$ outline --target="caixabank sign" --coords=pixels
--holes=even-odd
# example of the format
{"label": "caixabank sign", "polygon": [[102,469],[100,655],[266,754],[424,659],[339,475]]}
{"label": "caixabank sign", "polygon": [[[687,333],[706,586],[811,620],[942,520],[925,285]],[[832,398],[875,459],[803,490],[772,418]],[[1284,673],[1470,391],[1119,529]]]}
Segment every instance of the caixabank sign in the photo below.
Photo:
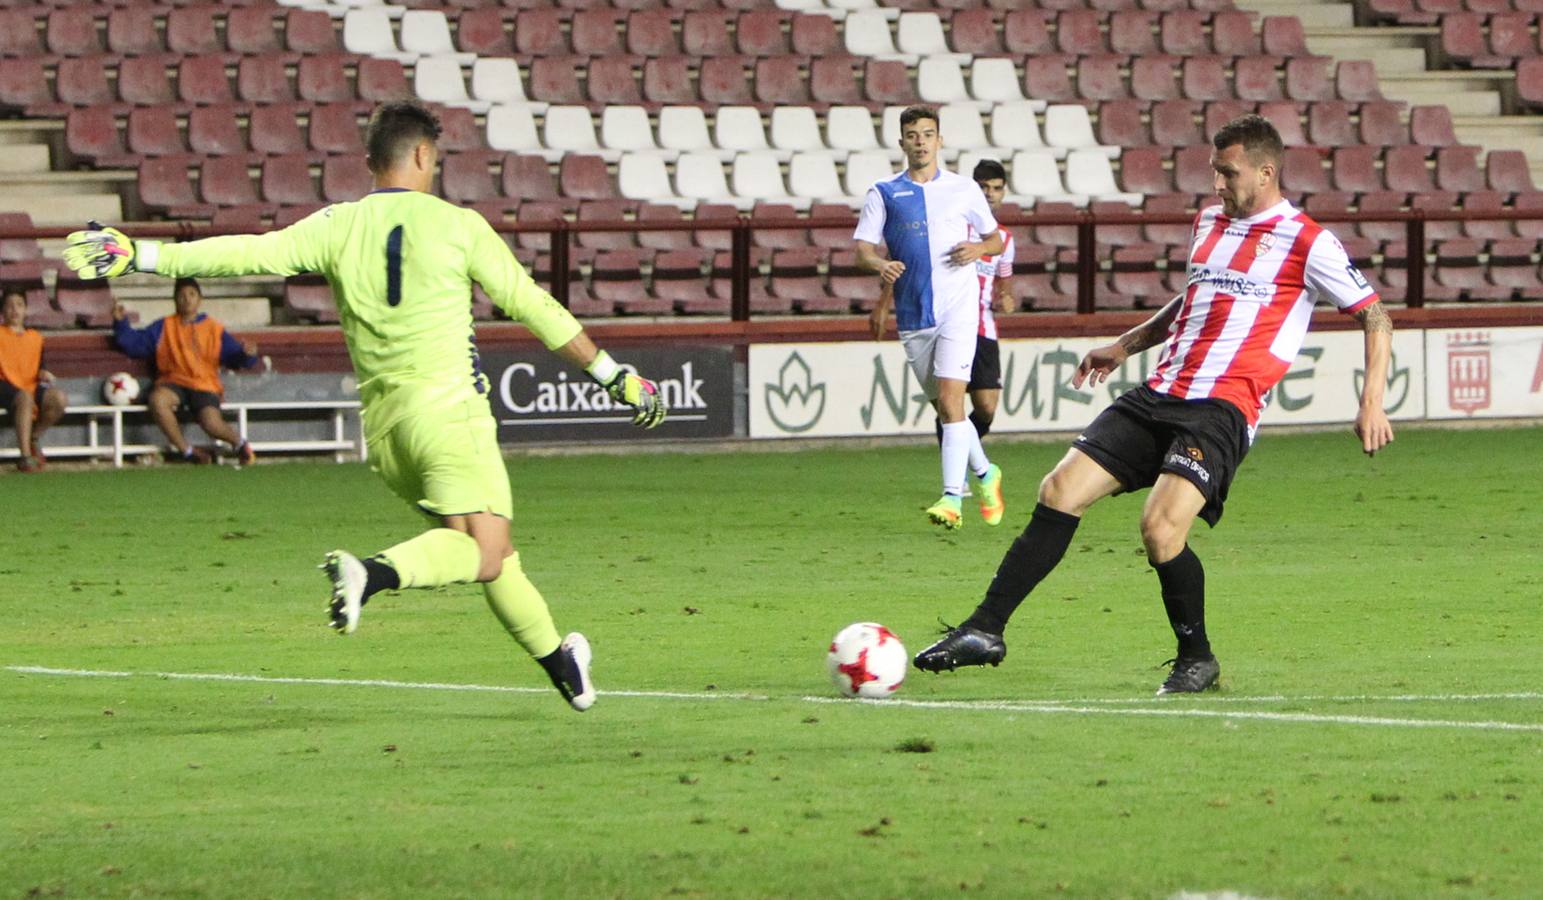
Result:
{"label": "caixabank sign", "polygon": [[537,350],[526,354],[487,354],[481,359],[492,385],[491,403],[502,444],[539,440],[596,440],[727,436],[733,433],[733,368],[730,348],[688,346],[661,348],[618,348],[611,353],[619,363],[657,382],[670,410],[666,421],[646,433],[631,426],[631,409],[612,403],[606,392],[580,371],[549,352]]}
{"label": "caixabank sign", "polygon": [[[932,434],[934,414],[897,341],[808,344],[752,345],[749,354],[749,426],[751,438]],[[1130,359],[1102,385],[1074,389],[1070,381],[1083,354],[1111,338],[1007,339],[1001,342],[1003,390],[992,431],[1074,431],[1086,426],[1113,398],[1143,382],[1157,363],[1157,347]],[[1274,390],[1262,418],[1262,424],[1315,424],[1354,421],[1364,376],[1364,337],[1359,331],[1310,334],[1289,373]],[[1426,352],[1424,332],[1396,332],[1384,404],[1394,420],[1423,418],[1426,414]]]}

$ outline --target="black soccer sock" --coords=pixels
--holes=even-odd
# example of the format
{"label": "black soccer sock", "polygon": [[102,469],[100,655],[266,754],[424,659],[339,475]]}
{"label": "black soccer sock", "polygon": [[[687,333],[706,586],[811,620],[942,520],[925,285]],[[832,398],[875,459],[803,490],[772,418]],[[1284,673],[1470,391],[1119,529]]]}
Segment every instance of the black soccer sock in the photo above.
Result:
{"label": "black soccer sock", "polygon": [[1036,506],[1029,523],[1006,553],[986,593],[985,598],[964,624],[993,634],[1001,634],[1010,616],[1038,583],[1055,568],[1063,557],[1080,522],[1080,517],[1061,512],[1041,503]]}
{"label": "black soccer sock", "polygon": [[936,439],[940,447],[941,447],[943,435],[942,426],[940,417],[935,417],[934,421],[935,427],[935,433]]}
{"label": "black soccer sock", "polygon": [[1163,601],[1171,627],[1178,641],[1178,656],[1189,658],[1206,658],[1212,655],[1204,624],[1204,570],[1200,560],[1187,544],[1183,550],[1171,560],[1153,566],[1160,580]]}
{"label": "black soccer sock", "polygon": [[972,410],[968,417],[970,421],[974,426],[980,438],[984,438],[990,432],[992,421],[992,417],[983,416],[979,410]]}
{"label": "black soccer sock", "polygon": [[366,571],[366,584],[361,601],[361,605],[365,602],[374,594],[382,590],[395,590],[400,588],[400,580],[397,571],[379,557],[371,557],[361,561]]}
{"label": "black soccer sock", "polygon": [[555,684],[561,684],[564,676],[564,658],[561,645],[558,648],[545,656],[536,658],[536,662],[543,668]]}

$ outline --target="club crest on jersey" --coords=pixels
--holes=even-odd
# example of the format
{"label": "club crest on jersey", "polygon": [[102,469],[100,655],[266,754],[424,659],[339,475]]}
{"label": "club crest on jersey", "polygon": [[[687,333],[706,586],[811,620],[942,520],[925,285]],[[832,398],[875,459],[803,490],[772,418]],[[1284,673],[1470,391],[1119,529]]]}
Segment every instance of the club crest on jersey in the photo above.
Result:
{"label": "club crest on jersey", "polygon": [[1256,257],[1262,257],[1272,249],[1275,243],[1275,239],[1273,233],[1266,232],[1260,236],[1256,244],[1255,251]]}

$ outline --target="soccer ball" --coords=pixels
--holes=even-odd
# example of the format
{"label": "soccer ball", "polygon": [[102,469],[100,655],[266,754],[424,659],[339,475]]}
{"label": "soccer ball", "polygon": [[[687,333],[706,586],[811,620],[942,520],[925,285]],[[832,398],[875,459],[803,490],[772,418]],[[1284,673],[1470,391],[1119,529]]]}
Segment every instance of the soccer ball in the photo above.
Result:
{"label": "soccer ball", "polygon": [[108,404],[116,406],[124,406],[132,403],[139,397],[140,387],[138,381],[131,374],[120,372],[111,375],[104,381],[102,389],[103,398]]}
{"label": "soccer ball", "polygon": [[835,686],[843,696],[879,699],[891,696],[900,686],[905,676],[909,662],[907,653],[898,636],[882,625],[869,622],[851,624],[840,631],[831,642],[827,657],[828,672]]}

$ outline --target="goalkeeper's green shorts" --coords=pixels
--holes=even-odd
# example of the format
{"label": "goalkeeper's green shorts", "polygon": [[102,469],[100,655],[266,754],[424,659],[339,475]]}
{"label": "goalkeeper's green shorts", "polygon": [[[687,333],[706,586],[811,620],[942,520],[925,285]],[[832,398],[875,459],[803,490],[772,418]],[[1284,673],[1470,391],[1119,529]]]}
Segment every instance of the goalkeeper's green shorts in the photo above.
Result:
{"label": "goalkeeper's green shorts", "polygon": [[488,511],[512,520],[512,497],[507,469],[497,441],[497,427],[485,399],[478,397],[404,417],[384,434],[369,438],[369,464],[397,495],[427,515],[437,517]]}

